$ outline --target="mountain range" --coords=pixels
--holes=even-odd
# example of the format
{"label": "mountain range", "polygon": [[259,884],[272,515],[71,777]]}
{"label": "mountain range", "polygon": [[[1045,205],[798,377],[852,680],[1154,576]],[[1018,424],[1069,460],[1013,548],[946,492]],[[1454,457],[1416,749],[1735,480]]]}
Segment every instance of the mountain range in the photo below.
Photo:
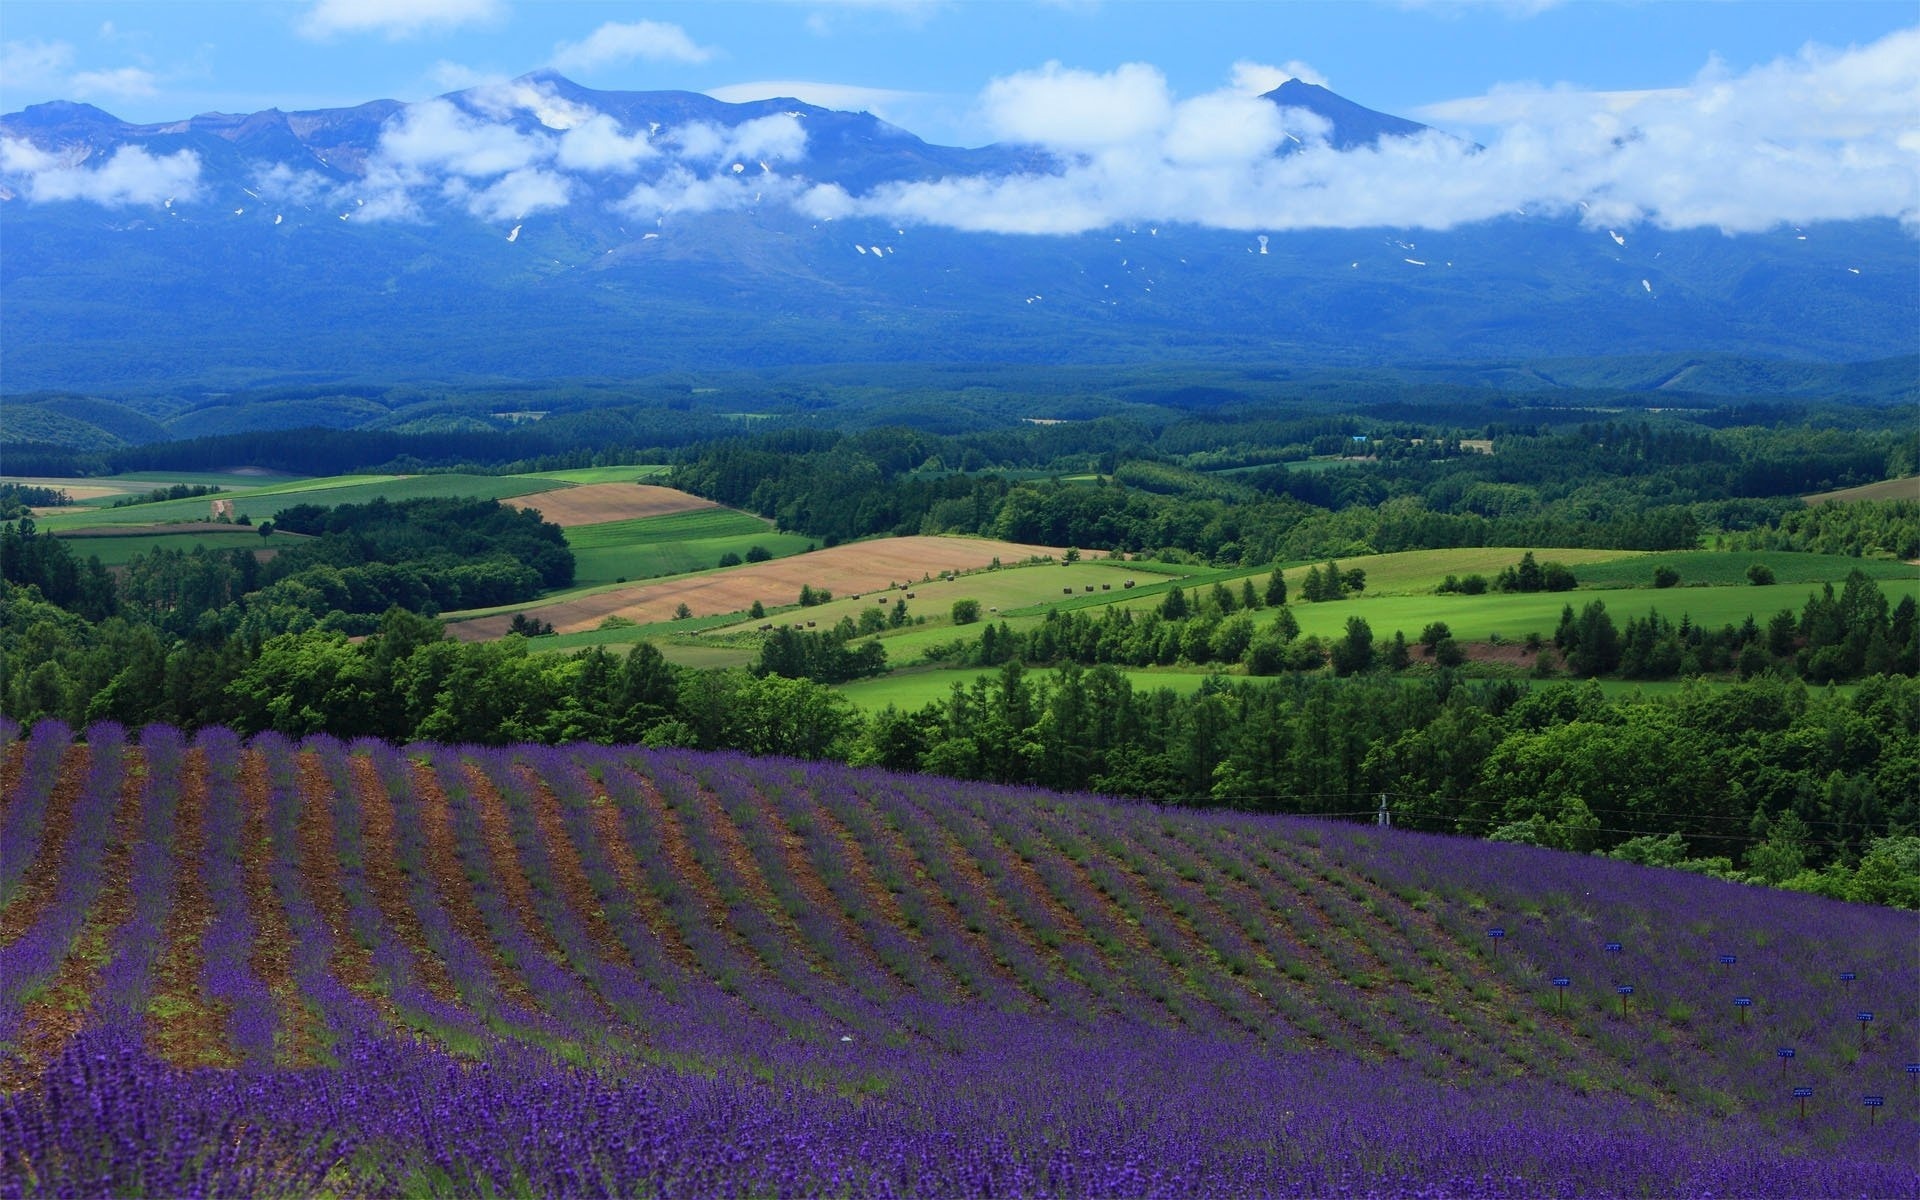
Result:
{"label": "mountain range", "polygon": [[[960,191],[1049,179],[1073,165],[1063,151],[1009,144],[967,149],[933,145],[878,118],[777,98],[735,105],[694,93],[593,91],[547,71],[410,105],[386,99],[337,110],[204,115],[157,125],[132,125],[89,105],[54,101],[0,117],[0,349],[6,393],[63,388],[111,393],[341,381],[496,380],[861,362],[1390,364],[1690,353],[1837,362],[1910,354],[1920,320],[1913,237],[1892,220],[1842,221],[1733,237],[1711,229],[1611,228],[1580,212],[1522,213],[1445,228],[1242,228],[1144,219],[1067,232],[983,230],[957,214],[884,215],[876,200],[931,183]],[[1267,94],[1286,133],[1273,154],[1367,154],[1387,139],[1448,137],[1295,79]]]}

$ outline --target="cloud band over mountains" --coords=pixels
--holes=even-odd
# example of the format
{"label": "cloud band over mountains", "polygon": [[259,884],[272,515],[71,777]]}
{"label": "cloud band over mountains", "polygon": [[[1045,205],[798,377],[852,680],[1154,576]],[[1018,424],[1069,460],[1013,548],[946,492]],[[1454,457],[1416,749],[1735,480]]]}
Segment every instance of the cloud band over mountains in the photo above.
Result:
{"label": "cloud band over mountains", "polygon": [[[796,117],[766,117],[731,128],[707,123],[639,130],[525,80],[410,106],[388,124],[352,193],[365,200],[359,219],[425,219],[431,198],[457,203],[480,219],[510,220],[579,203],[604,204],[608,181],[621,180],[614,208],[639,218],[781,201],[816,219],[864,216],[980,232],[1070,234],[1132,222],[1183,223],[1244,231],[1387,226],[1438,230],[1513,213],[1582,211],[1591,223],[1752,231],[1788,224],[1888,216],[1920,229],[1920,28],[1847,50],[1817,48],[1735,75],[1712,63],[1685,87],[1628,95],[1529,85],[1430,106],[1415,115],[1468,132],[1479,144],[1436,132],[1342,150],[1327,144],[1325,122],[1311,113],[1281,109],[1255,93],[1283,77],[1312,77],[1306,65],[1234,64],[1232,87],[1179,98],[1156,67],[1136,62],[1098,73],[1053,64],[991,81],[976,104],[1001,139],[1047,149],[1054,169],[1007,176],[957,176],[856,189],[808,176],[805,123]],[[125,146],[102,160],[76,162],[60,148],[0,139],[0,174],[24,198],[134,206],[192,194],[200,163],[189,151],[163,157]],[[295,190],[338,185],[266,162],[260,174]],[[658,40],[628,28],[621,42]]]}

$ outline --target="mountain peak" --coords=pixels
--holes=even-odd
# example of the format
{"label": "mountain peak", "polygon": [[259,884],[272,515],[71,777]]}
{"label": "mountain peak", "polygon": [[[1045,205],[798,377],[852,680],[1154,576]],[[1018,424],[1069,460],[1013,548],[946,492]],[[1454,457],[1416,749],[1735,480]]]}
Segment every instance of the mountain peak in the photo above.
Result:
{"label": "mountain peak", "polygon": [[1376,144],[1382,137],[1413,137],[1429,131],[1429,126],[1364,107],[1324,87],[1298,79],[1290,79],[1261,97],[1281,107],[1306,110],[1328,121],[1331,127],[1328,142],[1334,149],[1343,150]]}

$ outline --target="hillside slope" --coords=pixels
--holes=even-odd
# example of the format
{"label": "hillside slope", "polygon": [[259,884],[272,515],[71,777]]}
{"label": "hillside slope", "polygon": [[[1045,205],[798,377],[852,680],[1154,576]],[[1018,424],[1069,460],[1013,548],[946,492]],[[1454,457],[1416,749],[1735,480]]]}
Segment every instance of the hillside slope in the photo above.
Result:
{"label": "hillside slope", "polygon": [[[787,761],[615,748],[492,750],[255,738],[93,726],[83,743],[52,723],[0,730],[0,1161],[27,1189],[636,1192],[1175,1194],[1368,1189],[1488,1194],[1906,1194],[1919,1115],[1908,1076],[1920,1003],[1914,917],[1547,852],[1318,823],[1186,812]],[[1814,1089],[1802,1121],[1793,1087]]]}

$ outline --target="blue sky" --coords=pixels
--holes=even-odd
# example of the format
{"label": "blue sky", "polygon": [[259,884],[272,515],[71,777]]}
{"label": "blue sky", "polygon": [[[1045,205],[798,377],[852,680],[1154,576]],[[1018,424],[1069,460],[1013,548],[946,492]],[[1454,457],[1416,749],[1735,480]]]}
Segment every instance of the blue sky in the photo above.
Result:
{"label": "blue sky", "polygon": [[[1618,239],[1641,225],[1751,231],[1829,220],[1891,216],[1920,234],[1920,12],[1913,3],[1729,3],[1472,0],[1223,3],[1107,0],[765,0],[694,4],[562,3],[533,0],[305,0],[283,3],[6,0],[0,7],[0,110],[56,98],[86,100],[134,122],[161,122],[201,113],[333,107],[392,97],[413,105],[389,124],[346,200],[363,219],[425,220],[437,196],[483,219],[515,223],[621,187],[617,210],[634,218],[781,202],[819,220],[853,217],[1017,233],[1076,233],[1123,223],[1170,221],[1252,231],[1337,226],[1447,227],[1519,213],[1568,213]],[[736,101],[789,95],[825,107],[868,110],[932,141],[961,146],[1012,141],[1048,150],[1054,169],[1022,175],[925,180],[852,193],[814,174],[800,112],[729,128],[626,130],[604,113],[511,79],[545,67],[599,90],[685,89]],[[82,199],[118,206],[199,195],[201,162],[188,151],[157,157],[134,148],[91,162],[79,148],[0,137],[0,189],[38,203]],[[1323,84],[1366,106],[1425,121],[1444,131],[1336,152],[1319,117],[1258,99],[1289,76]],[[253,193],[315,198],[329,187],[299,163],[258,163]],[[457,106],[432,97],[471,88]]]}
{"label": "blue sky", "polygon": [[1292,70],[1371,107],[1421,117],[1471,135],[1469,107],[1444,105],[1527,83],[1608,92],[1683,87],[1705,70],[1748,71],[1815,45],[1843,50],[1918,23],[1912,3],[1550,2],[1543,0],[1434,0],[1424,3],[1063,0],[1053,3],[870,0],[698,3],[559,3],[540,0],[310,0],[304,3],[9,0],[0,9],[0,110],[51,99],[85,99],[131,121],[162,121],[202,112],[339,106],[382,97],[417,101],[486,78],[509,77],[557,62],[578,82],[605,89],[687,89],[742,100],[775,84],[814,84],[809,100],[870,109],[936,142],[979,145],[1000,135],[981,101],[993,81],[1055,63],[1096,74],[1137,62],[1156,67],[1174,97],[1200,95],[1228,84],[1239,61]]}

